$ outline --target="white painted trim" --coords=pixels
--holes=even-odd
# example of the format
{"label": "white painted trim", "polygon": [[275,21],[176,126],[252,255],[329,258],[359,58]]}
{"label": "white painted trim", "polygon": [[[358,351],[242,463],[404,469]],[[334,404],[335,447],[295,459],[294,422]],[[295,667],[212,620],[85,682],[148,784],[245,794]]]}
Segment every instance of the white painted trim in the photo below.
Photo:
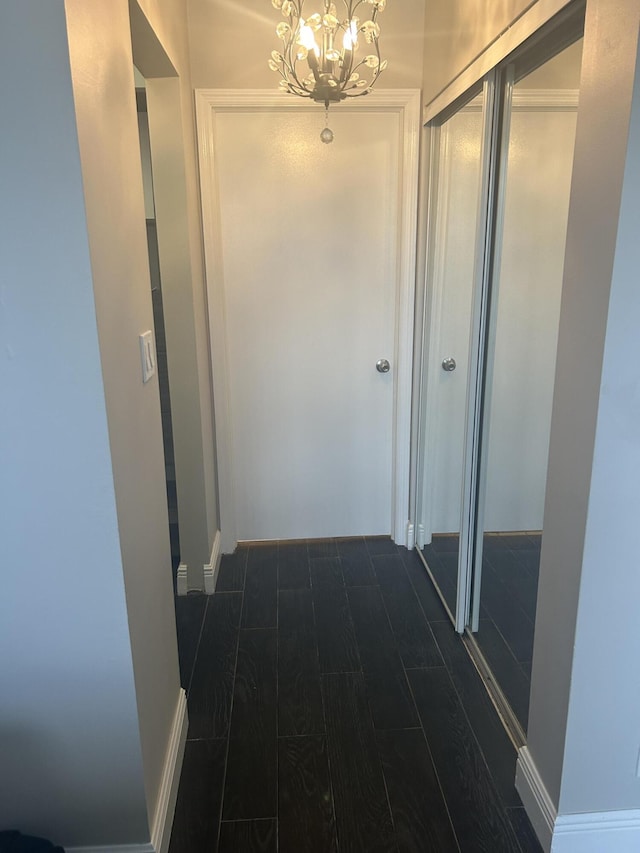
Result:
{"label": "white painted trim", "polygon": [[[394,434],[393,445],[392,538],[400,544],[407,546],[407,518],[409,511],[411,459],[411,422],[413,382],[414,324],[419,170],[420,124],[420,90],[390,90],[380,94],[389,99],[389,107],[400,108],[402,116],[402,148],[400,213],[398,259],[398,294],[396,332],[396,371],[394,387]],[[402,535],[404,542],[397,537]]]}
{"label": "white painted trim", "polygon": [[427,259],[424,311],[424,335],[426,342],[426,359],[422,365],[422,375],[420,412],[423,419],[421,475],[421,482],[418,487],[421,491],[421,502],[422,542],[431,542],[433,527],[433,506],[437,497],[435,493],[435,478],[426,474],[427,466],[432,463],[437,451],[436,438],[436,424],[437,408],[432,404],[434,378],[429,379],[431,366],[436,364],[442,350],[440,341],[443,315],[443,273],[446,242],[443,238],[442,224],[448,221],[450,163],[447,154],[449,136],[438,127],[431,138],[432,147],[429,186],[429,228],[433,233],[429,233],[427,249],[431,254],[431,260]]}
{"label": "white painted trim", "polygon": [[630,810],[564,815],[558,817],[556,821],[550,853],[625,853],[637,853],[640,849],[640,809]]}
{"label": "white painted trim", "polygon": [[159,793],[152,827],[151,844],[155,853],[167,853],[169,846],[182,767],[188,728],[188,717],[186,693],[184,689],[180,689],[165,759]]}
{"label": "white painted trim", "polygon": [[214,593],[220,566],[221,554],[220,546],[221,536],[219,529],[215,534],[209,563],[204,565],[204,592],[209,595]]}
{"label": "white painted trim", "polygon": [[515,786],[521,798],[527,814],[545,853],[633,853],[640,851],[640,809],[576,814],[557,815],[556,809],[526,745],[519,750],[516,768]]}
{"label": "white painted trim", "polygon": [[[220,553],[232,553],[237,543],[233,472],[231,468],[233,437],[231,423],[225,306],[219,226],[217,181],[215,167],[216,112],[251,112],[276,109],[291,112],[318,111],[318,106],[308,99],[295,98],[283,93],[260,90],[199,89],[195,91],[197,129],[204,236],[205,271],[211,342],[211,360],[214,394],[220,503]],[[400,220],[398,252],[398,294],[395,338],[394,426],[393,431],[393,478],[391,536],[398,544],[406,545],[406,522],[409,509],[413,340],[420,120],[420,94],[418,89],[379,90],[364,98],[349,99],[339,105],[341,111],[395,111],[401,115],[401,181],[399,202]]]}
{"label": "white painted trim", "polygon": [[511,102],[512,110],[541,111],[547,112],[557,110],[577,110],[579,102],[579,89],[514,89]]}
{"label": "white painted trim", "polygon": [[[556,109],[562,110],[569,109],[577,109],[579,102],[579,89],[556,89],[545,88],[541,89],[513,89],[511,97],[511,110],[537,110],[550,111]],[[485,99],[479,94],[461,108],[459,112],[482,112]]]}
{"label": "white painted trim", "polygon": [[[206,97],[200,89],[195,91],[195,100],[203,230],[206,293],[210,338],[210,360],[212,376],[216,436],[219,503],[220,545],[221,553],[233,553],[237,544],[237,530],[235,516],[235,497],[231,462],[232,458],[233,434],[231,427],[229,371],[227,349],[226,303],[223,284],[222,253],[220,242],[217,177],[214,163],[215,149],[215,107],[210,98]],[[231,106],[234,101],[227,90],[222,90],[220,104],[226,103]],[[243,92],[234,92],[238,102],[243,101]]]}
{"label": "white painted trim", "polygon": [[530,821],[543,848],[547,852],[551,850],[551,842],[557,814],[555,807],[540,775],[527,746],[519,748],[516,770],[515,786],[520,796]]}
{"label": "white painted trim", "polygon": [[478,82],[491,70],[538,30],[569,4],[572,0],[538,0],[502,33],[441,92],[425,106],[423,116],[424,123],[429,122]]}
{"label": "white painted trim", "polygon": [[182,562],[178,565],[176,581],[176,591],[179,596],[187,595],[188,589],[188,568],[187,564]]}
{"label": "white painted trim", "polygon": [[413,522],[407,522],[407,528],[406,538],[407,542],[406,546],[409,550],[413,550],[415,546],[415,527]]}

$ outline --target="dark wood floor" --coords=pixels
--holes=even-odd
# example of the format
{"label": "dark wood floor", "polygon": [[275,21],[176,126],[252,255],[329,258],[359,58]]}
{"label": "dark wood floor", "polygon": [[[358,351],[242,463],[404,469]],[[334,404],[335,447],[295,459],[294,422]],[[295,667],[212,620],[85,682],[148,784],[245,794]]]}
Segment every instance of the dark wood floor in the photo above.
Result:
{"label": "dark wood floor", "polygon": [[[478,645],[525,732],[527,728],[530,690],[530,683],[541,544],[541,534],[488,535],[484,536],[483,549],[480,624],[475,636]],[[423,553],[431,571],[451,611],[455,614],[455,608],[458,562],[458,537],[454,535],[433,536],[432,543],[424,548]]]}
{"label": "dark wood floor", "polygon": [[215,596],[194,595],[176,600],[181,671],[188,698],[190,726],[169,853],[273,853],[417,853],[541,851],[513,786],[516,754],[459,637],[455,634],[417,554],[398,548],[388,539],[356,539],[250,546],[223,558]]}

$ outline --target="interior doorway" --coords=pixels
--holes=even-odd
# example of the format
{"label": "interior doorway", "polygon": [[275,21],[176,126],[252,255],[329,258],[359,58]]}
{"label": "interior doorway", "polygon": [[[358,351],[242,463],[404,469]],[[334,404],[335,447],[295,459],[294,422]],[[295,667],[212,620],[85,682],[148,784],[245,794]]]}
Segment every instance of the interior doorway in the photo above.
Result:
{"label": "interior doorway", "polygon": [[172,567],[174,587],[177,583],[177,572],[180,561],[180,545],[174,444],[166,337],[155,206],[154,189],[145,79],[134,65],[134,74],[136,86],[136,99],[145,206],[145,214],[148,250],[159,390],[165,464],[165,475]]}
{"label": "interior doorway", "polygon": [[220,478],[222,551],[233,551],[237,541],[385,535],[407,544],[412,342],[419,117],[419,92],[411,90],[373,92],[364,106],[354,101],[339,105],[332,119],[335,141],[329,146],[321,142],[322,110],[314,103],[283,100],[266,92],[246,93],[204,90],[197,93],[201,178]]}
{"label": "interior doorway", "polygon": [[525,742],[537,591],[558,328],[581,61],[581,20],[567,22],[563,32],[507,59],[448,113],[432,122],[432,209],[422,377],[417,502],[417,547],[457,630],[464,634],[517,743]]}

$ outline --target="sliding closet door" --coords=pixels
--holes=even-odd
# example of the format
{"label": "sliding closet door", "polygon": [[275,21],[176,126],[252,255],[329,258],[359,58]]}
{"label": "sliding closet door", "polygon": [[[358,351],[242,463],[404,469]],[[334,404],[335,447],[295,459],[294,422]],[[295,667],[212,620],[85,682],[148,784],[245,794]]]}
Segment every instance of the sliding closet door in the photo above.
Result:
{"label": "sliding closet door", "polygon": [[535,38],[487,76],[482,93],[471,91],[465,103],[431,124],[431,170],[417,487],[416,529],[418,549],[458,632],[466,632],[466,641],[516,741],[524,742],[527,723],[539,563],[544,527],[544,504],[569,201],[582,55],[582,10],[577,7],[555,28]]}
{"label": "sliding closet door", "polygon": [[[499,182],[491,280],[489,290],[484,386],[482,390],[483,419],[480,446],[476,544],[474,559],[474,598],[471,626],[481,651],[522,728],[526,728],[544,503],[567,222],[573,156],[581,56],[580,41],[519,80],[517,65],[507,68]],[[518,81],[512,86],[508,81],[509,74]]]}
{"label": "sliding closet door", "polygon": [[418,500],[417,541],[431,575],[453,619],[461,615],[460,602],[467,599],[460,584],[466,579],[467,563],[463,521],[465,506],[465,450],[467,441],[468,395],[475,337],[474,322],[474,282],[477,274],[476,243],[481,230],[484,117],[485,93],[481,92],[445,121],[432,129],[431,162],[431,209],[428,295],[425,318],[426,340],[424,352]]}

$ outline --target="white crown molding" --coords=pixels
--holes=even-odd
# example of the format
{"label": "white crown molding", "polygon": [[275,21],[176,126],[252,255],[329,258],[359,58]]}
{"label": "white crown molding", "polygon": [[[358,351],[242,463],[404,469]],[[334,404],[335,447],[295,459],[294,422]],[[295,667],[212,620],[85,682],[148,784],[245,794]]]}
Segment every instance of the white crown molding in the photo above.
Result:
{"label": "white crown molding", "polygon": [[221,535],[219,529],[215,535],[209,563],[204,565],[204,593],[210,595],[215,592],[219,570],[221,557]]}
{"label": "white crown molding", "polygon": [[[543,112],[562,111],[576,111],[579,104],[579,89],[531,89],[515,89],[512,94],[511,101],[511,111]],[[470,113],[481,112],[483,108],[484,98],[480,95],[475,97],[461,108],[460,112]]]}
{"label": "white crown molding", "polygon": [[[253,112],[257,109],[276,109],[294,112],[321,110],[325,108],[311,99],[293,96],[289,93],[264,89],[196,89],[196,103],[207,104],[218,112],[229,110],[237,113],[245,109]],[[414,101],[418,97],[417,110],[419,118],[419,89],[377,89],[364,97],[348,98],[334,107],[342,112],[351,111],[387,109],[395,107],[399,110],[403,110],[414,105]]]}
{"label": "white crown molding", "polygon": [[577,110],[579,102],[579,90],[575,89],[514,89],[512,97],[512,108],[515,110],[542,111],[546,112],[556,110],[560,111]]}

